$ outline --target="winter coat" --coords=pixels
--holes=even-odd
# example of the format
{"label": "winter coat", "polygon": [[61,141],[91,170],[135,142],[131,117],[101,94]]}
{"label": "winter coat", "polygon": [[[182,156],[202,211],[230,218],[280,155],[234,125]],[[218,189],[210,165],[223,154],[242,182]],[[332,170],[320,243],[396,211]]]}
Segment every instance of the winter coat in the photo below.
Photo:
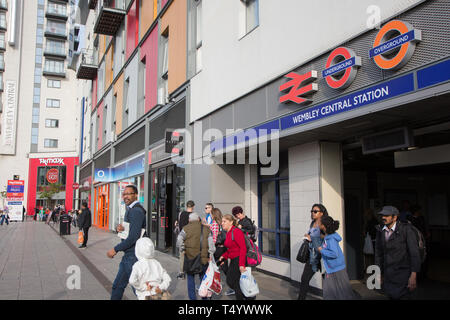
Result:
{"label": "winter coat", "polygon": [[[150,238],[144,237],[137,240],[135,247],[135,254],[138,260],[133,266],[131,276],[130,274],[129,282],[136,290],[136,294],[139,300],[145,300],[145,296],[156,295],[156,287],[159,287],[163,291],[168,289],[171,279],[167,272],[155,258],[155,250],[154,245]],[[147,282],[153,287],[151,291],[147,291]]]}
{"label": "winter coat", "polygon": [[321,253],[325,268],[327,274],[335,273],[336,272],[345,269],[346,265],[345,264],[345,259],[342,251],[338,243],[343,240],[340,235],[336,233],[330,234],[325,236],[323,244]]}
{"label": "winter coat", "polygon": [[91,213],[89,209],[87,208],[83,209],[82,208],[82,212],[79,216],[77,220],[78,226],[80,230],[82,229],[91,227]]}
{"label": "winter coat", "polygon": [[383,286],[386,293],[393,298],[398,298],[406,293],[408,282],[412,272],[420,272],[421,262],[420,254],[417,239],[417,235],[410,224],[397,221],[394,231],[387,241],[385,239],[385,231],[382,230],[383,226],[377,226],[377,233],[375,249],[375,264],[379,266],[384,277]]}

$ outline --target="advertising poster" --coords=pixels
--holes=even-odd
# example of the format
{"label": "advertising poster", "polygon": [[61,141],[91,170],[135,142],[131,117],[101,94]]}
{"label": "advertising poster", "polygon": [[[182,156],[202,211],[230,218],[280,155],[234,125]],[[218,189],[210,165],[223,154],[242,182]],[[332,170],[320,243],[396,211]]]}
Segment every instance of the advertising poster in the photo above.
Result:
{"label": "advertising poster", "polygon": [[14,201],[12,202],[8,201],[7,204],[9,212],[8,214],[10,218],[10,221],[22,221],[23,219],[23,202],[21,201]]}

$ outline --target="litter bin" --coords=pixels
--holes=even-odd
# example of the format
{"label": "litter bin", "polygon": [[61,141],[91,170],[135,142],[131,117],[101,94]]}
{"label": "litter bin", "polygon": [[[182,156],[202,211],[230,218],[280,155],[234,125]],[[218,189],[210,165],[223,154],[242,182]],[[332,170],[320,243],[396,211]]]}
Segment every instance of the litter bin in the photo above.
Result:
{"label": "litter bin", "polygon": [[69,215],[65,214],[62,214],[60,218],[60,235],[70,235],[71,233],[70,226],[71,228],[71,218]]}

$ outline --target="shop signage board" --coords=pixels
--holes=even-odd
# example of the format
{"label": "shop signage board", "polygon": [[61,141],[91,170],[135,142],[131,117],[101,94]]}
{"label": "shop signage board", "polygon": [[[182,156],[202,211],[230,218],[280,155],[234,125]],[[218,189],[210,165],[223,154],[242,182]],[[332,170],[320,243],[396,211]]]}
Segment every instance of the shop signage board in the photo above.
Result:
{"label": "shop signage board", "polygon": [[57,183],[59,179],[59,170],[57,169],[49,169],[46,176],[48,182],[51,184]]}
{"label": "shop signage board", "polygon": [[309,108],[288,116],[281,118],[281,130],[285,130],[297,126],[328,117],[336,115],[343,112],[352,110],[401,95],[414,91],[414,74],[408,74],[408,75],[365,89],[313,107]]}
{"label": "shop signage board", "polygon": [[1,143],[0,154],[15,155],[16,143],[17,117],[17,97],[16,82],[12,80],[6,80],[5,83],[5,89],[3,94],[5,97],[5,101],[3,107],[3,111],[1,127],[2,131],[0,145]]}
{"label": "shop signage board", "polygon": [[9,212],[8,214],[10,218],[10,221],[22,221],[23,213],[23,202],[21,201],[8,201],[7,204]]}
{"label": "shop signage board", "polygon": [[8,180],[7,191],[7,201],[23,201],[24,199],[24,180]]}

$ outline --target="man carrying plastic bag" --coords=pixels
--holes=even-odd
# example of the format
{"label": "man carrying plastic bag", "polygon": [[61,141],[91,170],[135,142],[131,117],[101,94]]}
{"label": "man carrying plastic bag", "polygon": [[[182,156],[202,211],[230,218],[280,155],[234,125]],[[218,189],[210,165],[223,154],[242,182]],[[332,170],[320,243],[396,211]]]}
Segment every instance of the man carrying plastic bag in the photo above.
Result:
{"label": "man carrying plastic bag", "polygon": [[208,268],[206,271],[199,289],[198,293],[200,297],[205,297],[210,298],[213,293],[220,294],[222,287],[220,279],[220,273],[219,269],[214,260],[209,262]]}
{"label": "man carrying plastic bag", "polygon": [[257,294],[259,294],[259,288],[254,278],[251,273],[251,268],[247,267],[245,273],[244,271],[241,275],[239,285],[240,283],[240,288],[245,297],[249,298],[252,297],[256,297]]}

